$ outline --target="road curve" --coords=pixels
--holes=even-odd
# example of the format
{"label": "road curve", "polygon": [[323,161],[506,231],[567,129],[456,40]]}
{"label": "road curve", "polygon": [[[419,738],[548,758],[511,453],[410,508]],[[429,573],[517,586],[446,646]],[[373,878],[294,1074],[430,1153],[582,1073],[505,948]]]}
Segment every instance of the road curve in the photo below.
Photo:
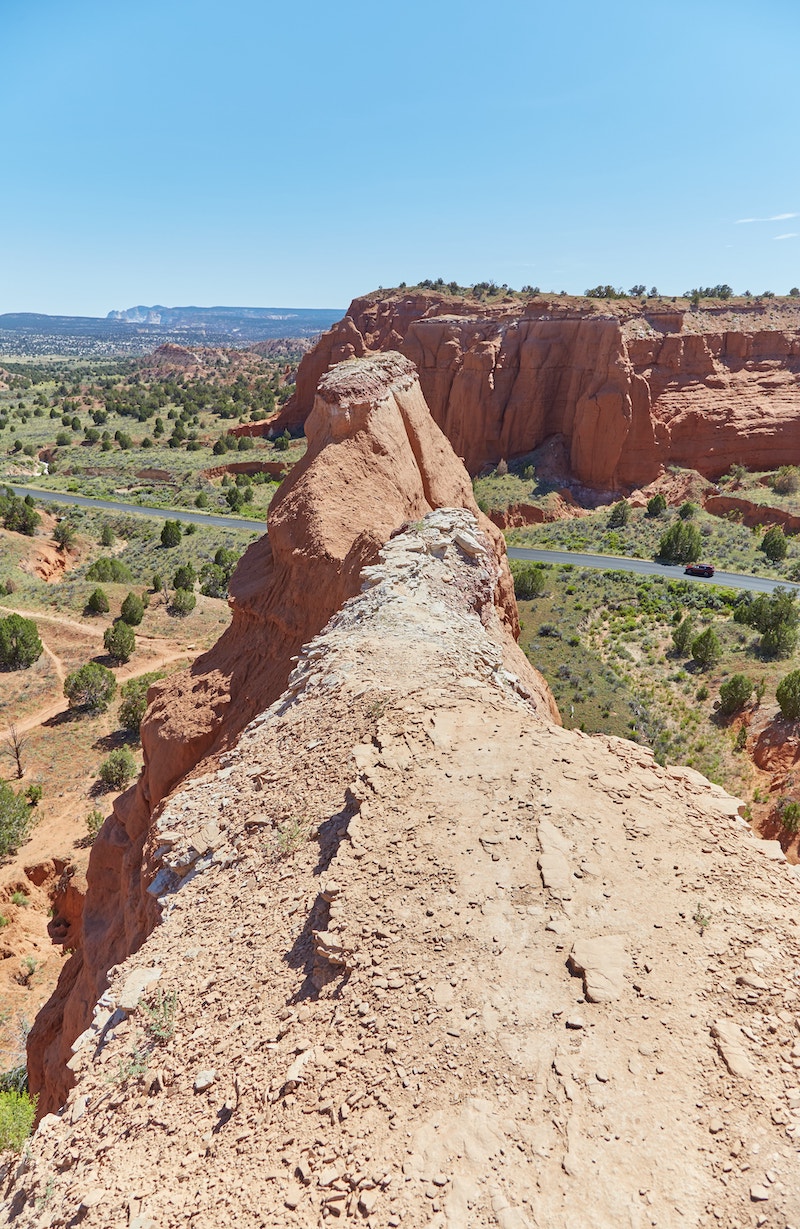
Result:
{"label": "road curve", "polygon": [[523,560],[607,570],[623,571],[644,575],[660,576],[669,579],[680,579],[693,580],[700,584],[709,584],[756,592],[771,592],[780,585],[800,595],[800,586],[791,582],[722,571],[716,571],[713,579],[685,576],[683,565],[666,565],[647,560],[618,556],[607,556],[564,551],[557,551],[508,547],[509,559]]}
{"label": "road curve", "polygon": [[266,522],[252,520],[231,516],[209,514],[181,509],[165,509],[105,500],[69,493],[52,491],[36,488],[0,483],[0,486],[10,486],[14,493],[21,497],[30,496],[42,503],[56,503],[121,513],[140,515],[155,518],[176,520],[187,523],[224,528],[249,530],[262,534],[266,532],[267,527]]}
{"label": "road curve", "polygon": [[[646,560],[620,556],[609,556],[571,552],[508,547],[508,558],[608,570],[617,570],[646,575],[661,576],[670,579],[690,579],[702,584],[717,584],[725,587],[756,592],[771,592],[779,585],[800,594],[800,586],[791,582],[722,571],[717,571],[712,580],[685,576],[682,565],[665,565]],[[178,509],[166,509],[91,498],[70,493],[50,491],[38,488],[10,485],[15,494],[24,497],[29,495],[44,503],[57,503],[178,521],[222,528],[248,530],[262,534],[267,532],[266,522]]]}

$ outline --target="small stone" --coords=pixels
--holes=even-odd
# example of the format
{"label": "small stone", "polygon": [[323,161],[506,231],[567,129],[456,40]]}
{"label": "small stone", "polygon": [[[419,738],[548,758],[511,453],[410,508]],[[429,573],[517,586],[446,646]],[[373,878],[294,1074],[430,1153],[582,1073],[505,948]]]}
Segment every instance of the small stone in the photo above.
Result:
{"label": "small stone", "polygon": [[447,1185],[448,1180],[447,1176],[442,1173],[437,1173],[432,1179],[434,1185],[438,1187],[443,1187]]}
{"label": "small stone", "polygon": [[303,1193],[301,1187],[295,1183],[291,1183],[284,1198],[284,1203],[287,1208],[291,1210],[295,1210],[302,1198]]}
{"label": "small stone", "polygon": [[720,1119],[714,1119],[709,1125],[709,1130],[712,1135],[716,1135],[724,1130],[724,1122]]}
{"label": "small stone", "polygon": [[79,1206],[84,1209],[88,1210],[100,1204],[106,1196],[106,1191],[101,1188],[93,1188],[86,1193],[82,1198]]}
{"label": "small stone", "polygon": [[199,1093],[205,1091],[216,1081],[216,1072],[213,1068],[199,1072],[194,1082],[194,1092]]}
{"label": "small stone", "polygon": [[385,1048],[385,1052],[391,1054],[396,1053],[398,1048],[395,1041],[390,1039],[386,1041]]}
{"label": "small stone", "polygon": [[750,1187],[750,1199],[754,1202],[760,1202],[769,1200],[771,1194],[765,1185],[756,1184]]}
{"label": "small stone", "polygon": [[565,1023],[567,1028],[573,1030],[580,1030],[585,1028],[585,1023],[582,1017],[578,1016],[570,1016]]}
{"label": "small stone", "polygon": [[374,1210],[380,1196],[380,1191],[376,1189],[360,1191],[358,1207],[364,1216],[369,1216]]}

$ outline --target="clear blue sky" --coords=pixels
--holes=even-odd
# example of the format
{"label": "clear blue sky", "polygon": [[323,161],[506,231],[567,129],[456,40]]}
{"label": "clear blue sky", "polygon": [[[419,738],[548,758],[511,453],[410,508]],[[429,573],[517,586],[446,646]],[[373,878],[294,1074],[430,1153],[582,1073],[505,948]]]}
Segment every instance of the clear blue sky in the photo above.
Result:
{"label": "clear blue sky", "polygon": [[345,307],[354,294],[437,275],[464,283],[485,279],[579,293],[597,283],[653,285],[678,294],[690,286],[728,282],[737,290],[785,292],[800,282],[800,6],[796,0],[673,0],[668,4],[607,0],[365,3],[269,3],[264,0],[69,0],[0,0],[2,146],[0,150],[0,310],[99,315],[138,303]]}

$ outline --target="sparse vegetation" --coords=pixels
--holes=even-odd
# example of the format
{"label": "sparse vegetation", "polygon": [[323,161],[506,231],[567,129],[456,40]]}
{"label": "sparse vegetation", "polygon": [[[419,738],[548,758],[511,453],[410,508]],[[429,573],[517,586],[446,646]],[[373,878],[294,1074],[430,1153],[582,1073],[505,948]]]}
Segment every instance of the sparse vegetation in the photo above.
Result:
{"label": "sparse vegetation", "polygon": [[64,683],[64,693],[68,700],[70,708],[84,710],[91,713],[97,713],[106,711],[116,691],[116,679],[111,671],[98,663],[90,662],[67,676]]}
{"label": "sparse vegetation", "polygon": [[135,635],[131,626],[122,619],[118,619],[105,630],[103,642],[105,649],[111,658],[119,664],[127,662],[135,651]]}
{"label": "sparse vegetation", "polygon": [[127,746],[113,750],[100,766],[98,774],[102,782],[110,789],[122,789],[137,773],[137,761]]}
{"label": "sparse vegetation", "polygon": [[8,670],[28,669],[43,653],[43,646],[38,634],[36,623],[15,613],[0,619],[0,668]]}
{"label": "sparse vegetation", "polygon": [[0,781],[0,856],[6,856],[15,852],[27,837],[33,822],[32,810],[22,793],[16,793],[5,781]]}
{"label": "sparse vegetation", "polygon": [[155,682],[164,677],[163,671],[152,671],[130,680],[124,684],[121,690],[121,701],[118,712],[119,720],[121,727],[138,737],[141,722],[144,716],[147,705],[147,693],[150,686]]}

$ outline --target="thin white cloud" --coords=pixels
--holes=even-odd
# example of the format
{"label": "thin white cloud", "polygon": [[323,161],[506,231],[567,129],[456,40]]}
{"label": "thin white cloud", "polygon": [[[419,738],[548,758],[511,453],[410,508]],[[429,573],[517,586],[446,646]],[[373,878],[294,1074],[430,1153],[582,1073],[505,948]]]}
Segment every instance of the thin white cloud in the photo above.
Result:
{"label": "thin white cloud", "polygon": [[781,240],[785,240],[793,238],[798,237],[798,232],[789,232],[787,233],[781,234],[773,237],[776,241]]}
{"label": "thin white cloud", "polygon": [[766,223],[787,220],[800,216],[799,212],[787,212],[767,217],[753,217],[737,219],[735,224],[740,224],[766,222]]}

